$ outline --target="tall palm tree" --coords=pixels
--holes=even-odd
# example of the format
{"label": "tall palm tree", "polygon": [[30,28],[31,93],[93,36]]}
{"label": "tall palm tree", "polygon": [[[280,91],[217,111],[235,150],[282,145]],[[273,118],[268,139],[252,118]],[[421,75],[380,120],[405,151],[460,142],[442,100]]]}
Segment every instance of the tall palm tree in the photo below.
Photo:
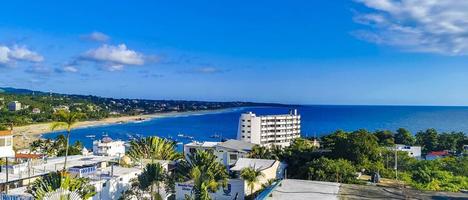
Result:
{"label": "tall palm tree", "polygon": [[251,191],[251,195],[255,194],[253,192],[255,184],[259,182],[259,178],[265,175],[259,170],[251,167],[248,168],[243,168],[240,175],[242,179],[244,179],[247,183],[248,187],[249,187]]}
{"label": "tall palm tree", "polygon": [[210,199],[209,192],[215,192],[221,187],[227,186],[228,175],[227,171],[224,165],[217,161],[215,155],[206,151],[198,150],[193,154],[189,155],[187,159],[180,162],[176,172],[182,179],[187,180],[194,180],[194,186],[192,191],[195,200],[205,200]]}
{"label": "tall palm tree", "polygon": [[157,160],[175,160],[183,157],[182,155],[176,151],[176,145],[173,141],[153,136],[149,136],[151,137],[142,138],[130,142],[130,147],[127,153],[131,159],[135,161],[139,161],[142,159],[151,159],[152,161]]}
{"label": "tall palm tree", "polygon": [[[152,164],[147,164],[144,170],[143,171],[138,177],[139,188],[143,190],[147,190],[150,189],[151,197],[151,199],[162,199],[161,195],[160,194],[160,184],[164,181],[166,176],[167,176],[167,173],[163,166],[159,163],[150,163]],[[158,193],[155,193],[154,188],[155,185]]]}
{"label": "tall palm tree", "polygon": [[72,199],[77,196],[81,199],[88,199],[96,194],[95,187],[89,184],[89,180],[85,178],[73,178],[67,174],[56,172],[52,172],[45,176],[35,180],[31,187],[31,189],[26,192],[30,193],[35,199],[43,199],[46,197],[53,197],[57,196],[61,199]]}
{"label": "tall palm tree", "polygon": [[56,122],[52,123],[51,128],[52,130],[56,130],[60,128],[64,128],[65,129],[67,133],[66,137],[65,156],[64,166],[63,171],[65,172],[66,171],[66,167],[68,154],[69,144],[69,140],[71,132],[71,129],[78,123],[80,119],[84,117],[84,114],[81,113],[71,112],[63,110],[59,110],[59,111],[55,113],[57,120]]}

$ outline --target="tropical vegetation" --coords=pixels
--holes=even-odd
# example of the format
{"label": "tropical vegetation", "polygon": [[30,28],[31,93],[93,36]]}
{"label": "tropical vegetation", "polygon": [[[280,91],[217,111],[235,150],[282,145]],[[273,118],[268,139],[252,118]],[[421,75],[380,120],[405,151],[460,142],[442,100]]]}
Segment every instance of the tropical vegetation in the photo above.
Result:
{"label": "tropical vegetation", "polygon": [[187,159],[180,162],[176,169],[177,177],[179,181],[193,181],[193,187],[191,195],[187,196],[186,195],[186,199],[203,200],[207,200],[211,199],[209,192],[215,192],[222,187],[226,187],[228,179],[228,173],[226,167],[216,160],[216,156],[212,152],[198,150],[194,153],[189,155]]}
{"label": "tropical vegetation", "polygon": [[152,160],[150,161],[159,160],[175,160],[183,157],[182,155],[176,151],[176,146],[175,142],[170,140],[154,136],[142,138],[135,140],[130,141],[130,147],[127,154],[134,162],[141,162],[145,160]]}
{"label": "tropical vegetation", "polygon": [[[31,189],[26,192],[30,193],[35,199],[47,199],[47,197],[50,199],[65,199],[63,200],[72,199],[76,199],[77,196],[81,199],[88,199],[96,194],[94,186],[90,185],[88,179],[84,178],[74,178],[64,173],[60,172],[53,172],[55,173],[50,173],[42,177],[35,180],[32,184]],[[53,197],[60,197],[58,198],[51,198]]]}
{"label": "tropical vegetation", "polygon": [[261,177],[264,177],[264,175],[261,171],[261,170],[251,167],[249,167],[241,170],[240,177],[244,180],[246,181],[247,185],[250,190],[251,199],[254,199],[254,192],[255,184],[258,184],[260,180]]}
{"label": "tropical vegetation", "polygon": [[[255,146],[249,156],[253,158],[260,158],[267,159],[278,158],[288,164],[288,178],[327,181],[346,183],[359,183],[363,181],[358,179],[358,174],[371,175],[378,173],[384,178],[397,179],[415,188],[424,190],[453,191],[468,190],[468,157],[462,156],[463,150],[463,145],[468,145],[468,137],[462,132],[438,133],[434,128],[418,132],[415,136],[406,129],[400,128],[394,133],[388,130],[371,132],[363,129],[350,132],[340,130],[320,138],[320,149],[313,145],[312,138],[301,138],[294,140],[290,146],[281,150],[274,147],[270,148]],[[395,153],[394,144],[417,145],[422,146],[423,154],[431,151],[446,150],[452,152],[454,156],[431,161],[419,160],[402,151],[397,152],[398,162],[397,160],[398,174],[395,170]]]}

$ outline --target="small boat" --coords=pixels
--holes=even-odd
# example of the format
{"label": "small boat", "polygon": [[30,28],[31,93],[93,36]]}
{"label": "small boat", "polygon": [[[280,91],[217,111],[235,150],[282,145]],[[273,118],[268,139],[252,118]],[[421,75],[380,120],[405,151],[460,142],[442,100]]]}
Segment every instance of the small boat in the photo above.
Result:
{"label": "small boat", "polygon": [[102,136],[104,137],[108,137],[108,134],[107,133],[103,133]]}
{"label": "small boat", "polygon": [[221,136],[217,134],[214,134],[209,137],[211,138],[220,138]]}
{"label": "small boat", "polygon": [[181,137],[185,137],[185,135],[181,133],[180,133],[176,136]]}
{"label": "small boat", "polygon": [[95,138],[97,136],[93,135],[87,135],[84,137],[91,138]]}
{"label": "small boat", "polygon": [[178,142],[175,144],[180,145],[184,144],[182,143],[184,142]]}

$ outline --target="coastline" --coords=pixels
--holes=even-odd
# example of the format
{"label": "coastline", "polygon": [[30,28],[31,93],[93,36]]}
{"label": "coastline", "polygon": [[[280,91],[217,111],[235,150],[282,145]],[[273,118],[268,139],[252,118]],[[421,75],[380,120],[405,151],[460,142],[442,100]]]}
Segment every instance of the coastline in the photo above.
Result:
{"label": "coastline", "polygon": [[[237,109],[241,109],[244,107],[237,107],[235,108],[227,108],[212,110],[193,111],[161,113],[153,114],[142,115],[128,116],[114,117],[106,118],[98,120],[82,121],[78,122],[74,127],[74,129],[86,128],[91,127],[100,126],[104,126],[118,124],[129,123],[142,122],[146,121],[160,118],[189,116],[198,115],[219,113],[232,111]],[[17,149],[22,149],[28,146],[32,142],[40,138],[42,134],[44,134],[52,132],[50,128],[52,123],[53,122],[34,124],[24,126],[14,127],[13,132],[14,136],[14,147]],[[63,129],[59,130],[58,131],[62,131]]]}

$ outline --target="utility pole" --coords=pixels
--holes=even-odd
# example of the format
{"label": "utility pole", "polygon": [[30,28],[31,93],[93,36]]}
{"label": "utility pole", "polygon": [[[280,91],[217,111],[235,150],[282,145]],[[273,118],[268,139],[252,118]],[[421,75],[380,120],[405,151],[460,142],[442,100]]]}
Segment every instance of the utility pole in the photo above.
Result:
{"label": "utility pole", "polygon": [[395,163],[394,167],[395,171],[395,180],[399,181],[398,180],[398,166],[397,162],[398,162],[397,154],[398,150],[397,152],[397,147],[395,144]]}

